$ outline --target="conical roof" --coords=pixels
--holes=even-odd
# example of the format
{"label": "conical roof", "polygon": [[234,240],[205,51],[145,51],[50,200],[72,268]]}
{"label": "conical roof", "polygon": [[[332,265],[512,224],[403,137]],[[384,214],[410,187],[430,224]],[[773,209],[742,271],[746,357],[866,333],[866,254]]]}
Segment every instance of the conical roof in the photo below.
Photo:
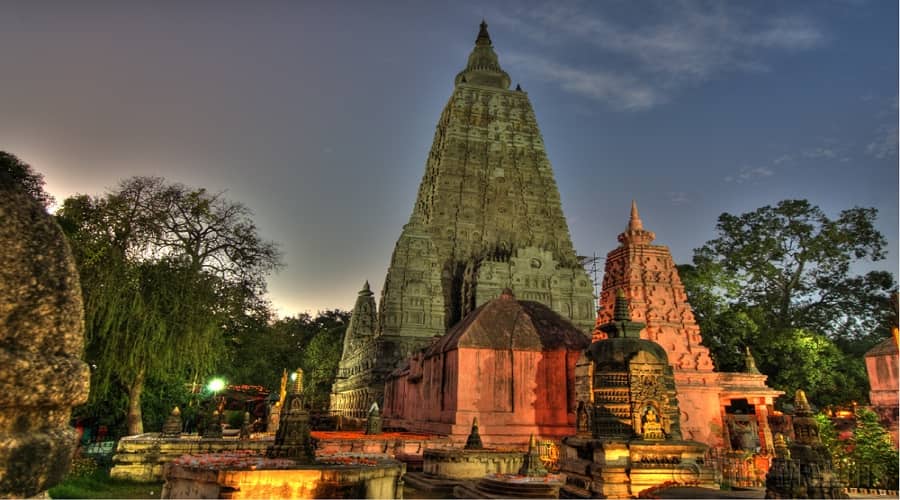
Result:
{"label": "conical roof", "polygon": [[498,57],[494,51],[487,27],[487,23],[482,20],[474,48],[470,54],[466,68],[457,75],[455,81],[457,85],[461,83],[508,89],[511,83],[509,75],[500,67]]}

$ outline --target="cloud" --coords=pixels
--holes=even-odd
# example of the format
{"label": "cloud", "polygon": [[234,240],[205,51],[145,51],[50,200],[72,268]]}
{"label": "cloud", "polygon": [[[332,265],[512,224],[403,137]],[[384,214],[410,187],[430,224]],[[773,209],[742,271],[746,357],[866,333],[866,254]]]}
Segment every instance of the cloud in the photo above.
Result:
{"label": "cloud", "polygon": [[813,48],[823,43],[824,35],[818,28],[807,19],[795,16],[791,17],[774,18],[767,21],[765,26],[760,31],[748,33],[746,40],[749,44],[773,49],[798,50],[804,50]]}
{"label": "cloud", "polygon": [[866,146],[865,153],[878,159],[888,159],[897,156],[898,150],[898,125],[891,126],[883,126],[878,129],[875,139]]}
{"label": "cloud", "polygon": [[806,150],[801,153],[804,158],[815,159],[834,159],[838,156],[834,149],[828,148],[819,147],[812,149]]}
{"label": "cloud", "polygon": [[[621,109],[643,110],[666,101],[666,96],[685,86],[707,81],[727,72],[758,72],[771,70],[763,59],[771,51],[794,52],[812,49],[826,42],[826,35],[812,19],[798,15],[765,16],[737,5],[723,2],[704,3],[664,1],[653,4],[640,15],[617,12],[623,4],[599,3],[576,4],[556,2],[525,6],[491,14],[492,21],[512,29],[551,49],[566,49],[574,45],[590,45],[594,53],[602,54],[603,70],[580,66],[577,73],[555,79],[565,90],[606,102]],[[610,86],[621,86],[628,82],[636,84],[645,104],[618,106],[614,101],[621,93],[605,91]],[[562,57],[552,57],[555,62],[565,58],[565,51]]]}
{"label": "cloud", "polygon": [[779,165],[786,162],[790,162],[793,161],[793,157],[790,155],[786,154],[776,158],[771,162],[775,165]]}
{"label": "cloud", "polygon": [[688,197],[687,192],[669,192],[669,198],[671,203],[675,205],[679,205],[687,203],[691,201]]}
{"label": "cloud", "polygon": [[752,180],[765,177],[769,177],[775,174],[774,170],[765,166],[754,167],[746,166],[741,168],[740,172],[735,176],[728,176],[725,178],[725,182],[734,182],[740,184]]}
{"label": "cloud", "polygon": [[662,101],[663,95],[651,86],[645,84],[631,76],[601,71],[592,71],[560,64],[540,57],[513,53],[505,58],[506,63],[521,70],[525,73],[541,80],[558,83],[564,90],[593,99],[607,102],[614,108],[624,110],[641,110],[650,108]]}

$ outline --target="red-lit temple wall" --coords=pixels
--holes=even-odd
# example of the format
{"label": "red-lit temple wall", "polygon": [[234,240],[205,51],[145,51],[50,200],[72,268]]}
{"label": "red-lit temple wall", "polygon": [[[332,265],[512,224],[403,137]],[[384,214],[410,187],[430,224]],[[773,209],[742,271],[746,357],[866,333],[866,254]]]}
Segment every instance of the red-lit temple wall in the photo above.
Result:
{"label": "red-lit temple wall", "polygon": [[456,441],[464,441],[470,432],[473,417],[478,417],[480,434],[485,444],[526,443],[533,432],[539,438],[555,439],[574,434],[574,369],[580,351],[555,350],[547,351],[505,350],[464,347],[424,358],[421,354],[412,358],[408,369],[389,378],[385,391],[384,425],[404,428],[412,432],[446,434]]}

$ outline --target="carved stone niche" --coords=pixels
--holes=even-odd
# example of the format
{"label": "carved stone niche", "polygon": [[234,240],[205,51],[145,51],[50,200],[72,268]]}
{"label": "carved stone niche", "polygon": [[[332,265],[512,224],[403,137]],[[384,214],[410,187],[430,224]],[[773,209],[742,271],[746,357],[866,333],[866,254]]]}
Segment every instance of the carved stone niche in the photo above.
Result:
{"label": "carved stone niche", "polygon": [[77,270],[61,229],[39,204],[26,195],[4,187],[0,173],[0,314],[0,497],[29,497],[37,495],[59,482],[67,471],[76,443],[76,433],[69,425],[71,408],[87,401],[90,369],[80,359],[83,349],[83,308]]}

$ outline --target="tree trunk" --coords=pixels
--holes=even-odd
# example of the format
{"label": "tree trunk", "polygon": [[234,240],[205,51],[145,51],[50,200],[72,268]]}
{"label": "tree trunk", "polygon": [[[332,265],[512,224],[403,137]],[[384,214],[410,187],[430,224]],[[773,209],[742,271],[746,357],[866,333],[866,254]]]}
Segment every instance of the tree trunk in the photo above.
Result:
{"label": "tree trunk", "polygon": [[128,391],[129,398],[127,420],[127,435],[143,434],[143,429],[141,407],[141,398],[144,382],[144,371],[142,368],[136,376]]}

